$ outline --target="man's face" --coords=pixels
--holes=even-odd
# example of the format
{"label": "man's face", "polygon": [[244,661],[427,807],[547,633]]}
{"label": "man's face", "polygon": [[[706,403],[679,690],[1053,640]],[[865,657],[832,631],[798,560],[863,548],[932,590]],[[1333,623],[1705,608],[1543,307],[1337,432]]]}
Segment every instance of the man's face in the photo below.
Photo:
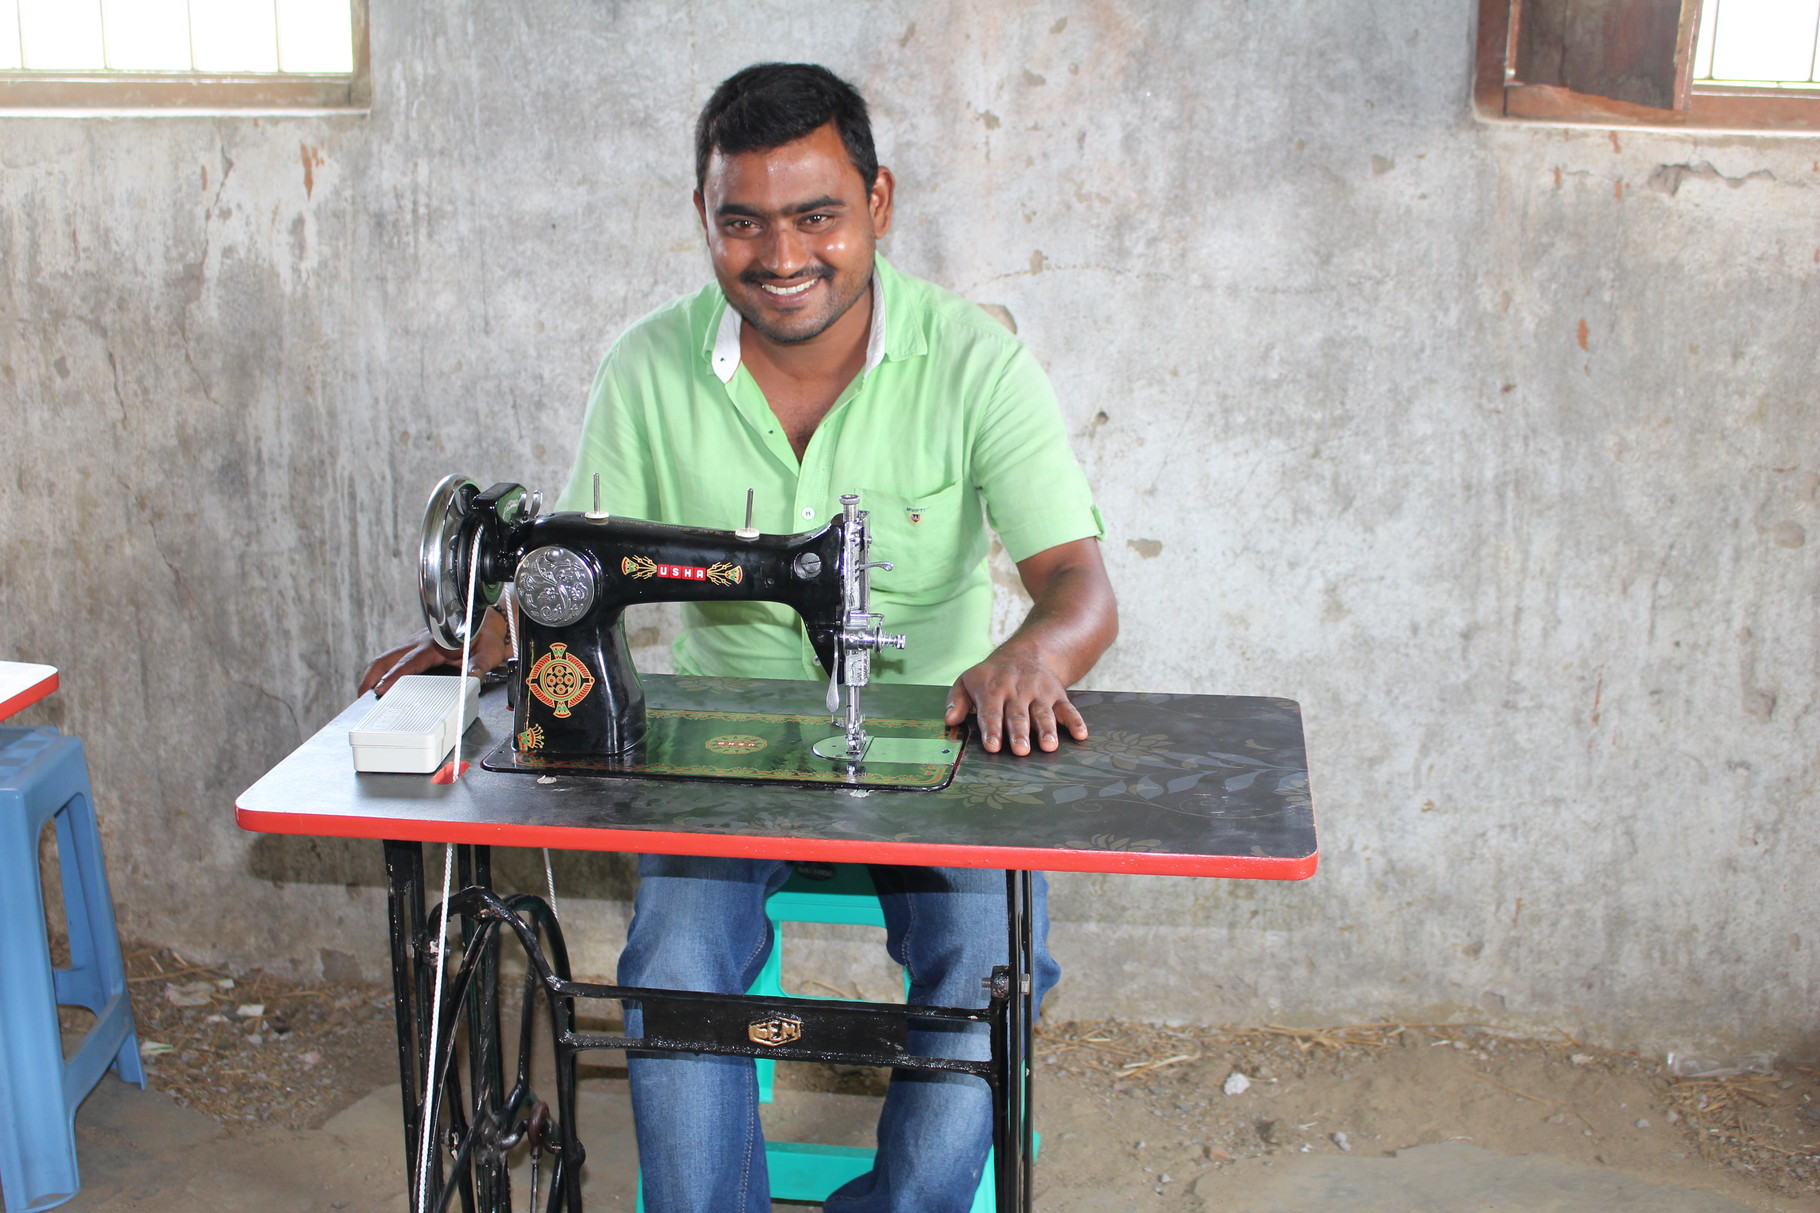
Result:
{"label": "man's face", "polygon": [[695,202],[704,226],[716,276],[732,307],[764,338],[785,346],[810,342],[837,325],[869,288],[876,242],[890,228],[892,177],[884,168],[868,191],[832,122],[795,141],[773,149],[729,155],[713,153]]}

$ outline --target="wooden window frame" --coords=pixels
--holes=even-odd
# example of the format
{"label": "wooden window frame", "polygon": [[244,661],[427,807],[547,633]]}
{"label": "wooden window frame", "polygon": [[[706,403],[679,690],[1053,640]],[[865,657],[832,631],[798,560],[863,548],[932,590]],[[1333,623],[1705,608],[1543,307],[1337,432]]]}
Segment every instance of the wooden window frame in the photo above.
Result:
{"label": "wooden window frame", "polygon": [[149,114],[198,112],[364,112],[370,109],[371,93],[368,0],[350,0],[354,67],[346,74],[166,72],[113,70],[87,71],[0,70],[0,113],[29,116],[135,113]]}
{"label": "wooden window frame", "polygon": [[1820,90],[1792,90],[1695,84],[1688,90],[1685,109],[1659,109],[1584,93],[1554,85],[1524,83],[1514,78],[1516,12],[1524,0],[1479,0],[1474,89],[1474,112],[1481,121],[1532,125],[1640,128],[1738,134],[1820,135]]}

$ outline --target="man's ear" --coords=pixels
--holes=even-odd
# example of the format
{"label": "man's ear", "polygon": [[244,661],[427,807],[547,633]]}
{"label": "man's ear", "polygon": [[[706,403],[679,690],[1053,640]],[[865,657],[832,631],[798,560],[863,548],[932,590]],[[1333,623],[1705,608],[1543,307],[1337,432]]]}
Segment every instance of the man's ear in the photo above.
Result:
{"label": "man's ear", "polygon": [[705,211],[705,205],[701,189],[697,189],[692,193],[693,203],[705,235],[707,232],[707,221]]}
{"label": "man's ear", "polygon": [[888,168],[880,166],[868,198],[869,210],[873,222],[875,238],[887,235],[891,224],[895,182],[894,177]]}

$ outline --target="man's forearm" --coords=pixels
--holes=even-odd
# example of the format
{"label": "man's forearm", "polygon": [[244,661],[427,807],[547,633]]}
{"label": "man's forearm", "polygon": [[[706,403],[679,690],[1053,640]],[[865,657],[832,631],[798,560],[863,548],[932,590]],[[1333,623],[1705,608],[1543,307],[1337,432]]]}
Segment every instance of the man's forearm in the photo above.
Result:
{"label": "man's forearm", "polygon": [[1019,576],[1034,602],[1024,621],[1000,649],[1040,657],[1066,686],[1085,676],[1117,636],[1118,625],[1116,599],[1104,567],[1098,540],[1089,538],[1058,545],[1018,562]]}
{"label": "man's forearm", "polygon": [[1095,539],[1083,539],[1055,546],[1019,562],[1017,569],[1034,602],[1021,627],[984,661],[963,673],[951,690],[946,722],[957,725],[970,711],[976,715],[984,749],[994,753],[1006,744],[1015,754],[1029,754],[1033,739],[1037,748],[1052,752],[1059,744],[1058,725],[1080,741],[1088,738],[1087,726],[1069,700],[1065,688],[1086,674],[1110,645],[1118,630],[1116,602]]}
{"label": "man's forearm", "polygon": [[1007,655],[1030,656],[1044,662],[1064,685],[1071,685],[1086,675],[1115,640],[1118,631],[1117,602],[1102,568],[1070,567],[1054,571],[1038,594],[1022,625],[998,649]]}
{"label": "man's forearm", "polygon": [[[367,668],[358,686],[359,694],[373,689],[381,696],[402,676],[422,673],[448,665],[458,665],[461,660],[461,651],[443,649],[432,641],[427,630],[422,630],[409,639],[373,660]],[[475,636],[470,661],[474,673],[484,673],[503,663],[508,656],[507,623],[500,611],[490,609],[484,612]]]}

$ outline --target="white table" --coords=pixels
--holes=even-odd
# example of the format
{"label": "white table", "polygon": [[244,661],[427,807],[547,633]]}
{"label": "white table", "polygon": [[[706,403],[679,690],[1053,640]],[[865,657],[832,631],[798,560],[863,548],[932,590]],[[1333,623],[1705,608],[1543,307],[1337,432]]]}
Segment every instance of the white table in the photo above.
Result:
{"label": "white table", "polygon": [[0,661],[0,720],[6,719],[58,689],[59,677],[57,669],[53,666],[20,662]]}

